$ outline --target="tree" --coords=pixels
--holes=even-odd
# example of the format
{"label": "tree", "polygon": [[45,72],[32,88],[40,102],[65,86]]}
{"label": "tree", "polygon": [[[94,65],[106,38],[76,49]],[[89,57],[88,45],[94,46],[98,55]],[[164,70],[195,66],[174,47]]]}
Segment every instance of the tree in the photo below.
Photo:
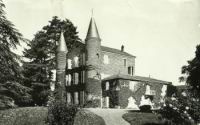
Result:
{"label": "tree", "polygon": [[197,45],[196,49],[195,56],[192,60],[188,61],[188,65],[182,67],[182,74],[185,76],[180,77],[180,80],[186,82],[186,89],[182,92],[177,91],[173,97],[166,100],[165,106],[163,106],[161,110],[161,114],[166,118],[170,120],[175,124],[180,125],[189,125],[189,122],[187,121],[193,121],[193,120],[197,123],[199,123],[200,121],[200,45]]}
{"label": "tree", "polygon": [[32,96],[33,96],[34,103],[38,105],[45,105],[48,99],[50,82],[54,82],[51,80],[53,76],[51,75],[53,74],[52,70],[55,69],[55,64],[56,60],[55,57],[56,51],[56,47],[57,43],[60,38],[61,29],[62,31],[63,29],[66,43],[66,45],[67,45],[69,52],[73,45],[74,46],[76,42],[80,40],[77,34],[76,27],[67,19],[62,21],[57,17],[53,17],[53,18],[50,22],[49,20],[49,25],[45,26],[38,32],[36,34],[33,40],[28,44],[29,48],[30,49],[25,49],[24,53],[24,57],[25,57],[30,60],[28,62],[24,62],[24,73],[26,80],[25,79],[25,84],[33,88]]}
{"label": "tree", "polygon": [[5,6],[2,1],[3,0],[0,0],[0,106],[1,108],[8,107],[14,105],[13,101],[14,103],[19,105],[23,103],[23,102],[27,102],[31,100],[29,100],[30,94],[29,96],[30,89],[29,89],[21,84],[20,83],[22,79],[21,71],[21,67],[19,66],[20,56],[11,51],[14,49],[17,49],[17,45],[20,45],[21,40],[22,42],[26,41],[22,36],[22,35],[6,17],[5,15],[5,11],[3,10]]}
{"label": "tree", "polygon": [[188,65],[182,67],[182,74],[184,74],[187,76],[183,77],[183,76],[179,79],[183,81],[185,80],[187,85],[190,87],[190,93],[194,98],[199,100],[200,98],[200,45],[197,45],[194,59],[193,59],[189,61],[188,60]]}

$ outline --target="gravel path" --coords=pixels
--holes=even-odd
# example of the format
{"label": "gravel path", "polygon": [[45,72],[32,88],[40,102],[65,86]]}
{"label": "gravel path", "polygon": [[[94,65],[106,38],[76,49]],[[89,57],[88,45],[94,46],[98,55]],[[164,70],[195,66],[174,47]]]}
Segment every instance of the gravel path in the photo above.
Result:
{"label": "gravel path", "polygon": [[127,113],[127,111],[123,109],[104,109],[92,108],[88,108],[86,109],[94,113],[99,116],[101,116],[104,120],[106,124],[107,125],[130,125],[129,123],[122,118],[123,114]]}

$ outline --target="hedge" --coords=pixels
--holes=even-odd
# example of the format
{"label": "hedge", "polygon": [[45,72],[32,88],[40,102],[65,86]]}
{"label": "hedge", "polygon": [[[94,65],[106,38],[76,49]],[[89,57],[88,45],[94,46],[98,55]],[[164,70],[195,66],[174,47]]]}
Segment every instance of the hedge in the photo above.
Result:
{"label": "hedge", "polygon": [[26,107],[24,108],[20,108],[4,110],[0,110],[0,125],[46,125],[45,121],[46,121],[48,110],[46,107]]}

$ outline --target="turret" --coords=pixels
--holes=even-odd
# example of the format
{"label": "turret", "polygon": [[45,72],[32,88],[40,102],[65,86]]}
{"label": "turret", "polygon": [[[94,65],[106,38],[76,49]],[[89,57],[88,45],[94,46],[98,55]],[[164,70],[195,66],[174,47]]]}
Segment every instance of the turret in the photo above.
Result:
{"label": "turret", "polygon": [[94,18],[92,17],[90,21],[90,22],[87,34],[85,41],[86,45],[86,64],[88,67],[86,74],[87,79],[86,80],[86,100],[89,101],[90,101],[95,98],[100,100],[101,98],[102,93],[101,84],[101,78],[100,74],[101,64],[100,59],[101,61],[101,41],[96,24]]}
{"label": "turret", "polygon": [[57,91],[56,95],[56,99],[60,99],[64,101],[65,101],[66,97],[65,99],[65,76],[66,60],[66,55],[68,51],[67,48],[64,37],[63,32],[61,32],[60,40],[59,40],[56,52],[56,93]]}

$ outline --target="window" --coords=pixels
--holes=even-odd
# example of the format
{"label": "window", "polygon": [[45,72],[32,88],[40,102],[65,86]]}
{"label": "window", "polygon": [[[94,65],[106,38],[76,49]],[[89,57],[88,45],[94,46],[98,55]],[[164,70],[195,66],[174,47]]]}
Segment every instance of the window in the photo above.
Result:
{"label": "window", "polygon": [[66,86],[70,86],[71,84],[71,80],[72,80],[71,78],[71,74],[67,74],[69,75],[66,75]]}
{"label": "window", "polygon": [[51,91],[54,91],[55,89],[55,82],[50,82],[50,87]]}
{"label": "window", "polygon": [[84,99],[85,95],[84,91],[80,91],[80,104],[84,104],[84,103],[85,97]]}
{"label": "window", "polygon": [[65,85],[68,86],[69,77],[70,76],[66,75],[65,80]]}
{"label": "window", "polygon": [[82,65],[85,65],[85,53],[83,53],[82,56]]}
{"label": "window", "polygon": [[123,59],[124,63],[124,67],[126,67],[127,63],[127,60],[125,59]]}
{"label": "window", "polygon": [[151,93],[150,86],[148,85],[146,85],[146,90],[145,95],[151,95]]}
{"label": "window", "polygon": [[55,81],[56,81],[56,70],[54,68],[52,71],[51,69],[52,75],[52,79],[50,80]]}
{"label": "window", "polygon": [[79,97],[78,94],[79,96],[78,92],[74,92],[74,104],[79,104]]}
{"label": "window", "polygon": [[136,92],[139,88],[139,83],[136,81],[130,81],[129,84],[129,89],[134,92]]}
{"label": "window", "polygon": [[105,64],[109,64],[109,60],[108,55],[104,55],[104,61],[103,59],[104,63]]}
{"label": "window", "polygon": [[156,95],[156,91],[155,90],[151,90],[150,93],[152,95]]}
{"label": "window", "polygon": [[100,57],[99,53],[96,54],[98,58]]}
{"label": "window", "polygon": [[79,80],[79,74],[77,73],[73,73],[73,82],[76,86],[78,84]]}
{"label": "window", "polygon": [[131,71],[133,77],[134,73],[134,70],[132,65],[131,69],[132,67],[132,73]]}
{"label": "window", "polygon": [[67,64],[68,68],[68,69],[72,69],[72,61],[73,60],[69,59],[67,61],[68,66]]}
{"label": "window", "polygon": [[129,65],[128,70],[128,74],[131,75],[131,67]]}
{"label": "window", "polygon": [[109,82],[106,82],[105,88],[106,86],[105,90],[109,90]]}
{"label": "window", "polygon": [[74,67],[78,67],[79,65],[79,59],[76,55],[76,57],[74,57]]}
{"label": "window", "polygon": [[85,71],[81,71],[81,83],[85,83]]}
{"label": "window", "polygon": [[72,100],[71,96],[71,93],[67,92],[67,103],[70,104],[71,104],[71,98]]}

